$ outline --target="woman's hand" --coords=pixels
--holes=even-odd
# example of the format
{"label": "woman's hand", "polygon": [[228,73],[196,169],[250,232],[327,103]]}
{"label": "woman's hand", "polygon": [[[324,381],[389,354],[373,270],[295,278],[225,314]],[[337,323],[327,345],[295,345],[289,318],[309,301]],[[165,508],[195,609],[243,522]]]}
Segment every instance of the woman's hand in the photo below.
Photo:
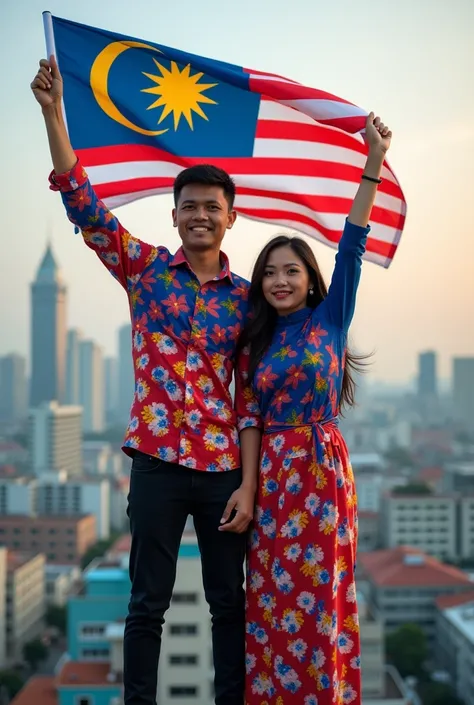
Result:
{"label": "woman's hand", "polygon": [[386,125],[382,123],[380,117],[375,117],[375,113],[371,112],[368,117],[366,123],[366,140],[368,144],[370,152],[376,152],[378,151],[385,155],[389,148],[391,143],[392,133]]}

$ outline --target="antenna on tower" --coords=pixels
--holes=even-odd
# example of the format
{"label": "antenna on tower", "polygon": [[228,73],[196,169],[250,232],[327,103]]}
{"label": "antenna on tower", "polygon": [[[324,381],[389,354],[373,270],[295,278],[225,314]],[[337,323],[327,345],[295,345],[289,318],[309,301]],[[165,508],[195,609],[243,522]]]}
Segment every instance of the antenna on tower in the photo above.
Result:
{"label": "antenna on tower", "polygon": [[52,217],[50,213],[47,217],[46,232],[46,248],[52,250],[53,242],[53,226]]}

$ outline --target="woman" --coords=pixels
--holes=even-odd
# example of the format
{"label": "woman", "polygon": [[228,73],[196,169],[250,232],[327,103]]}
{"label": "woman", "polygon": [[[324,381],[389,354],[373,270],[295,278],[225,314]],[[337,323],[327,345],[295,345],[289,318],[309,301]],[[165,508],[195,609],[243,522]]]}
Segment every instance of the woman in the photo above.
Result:
{"label": "woman", "polygon": [[361,703],[361,689],[358,620],[354,580],[357,527],[355,486],[348,451],[336,423],[340,407],[353,404],[355,384],[350,372],[358,368],[357,359],[347,351],[347,336],[354,310],[369,220],[384,159],[391,140],[391,132],[371,113],[365,126],[369,151],[365,169],[342,236],[330,287],[327,291],[311,248],[301,239],[278,236],[266,245],[256,261],[249,294],[253,319],[244,332],[241,344],[250,349],[249,373],[264,419],[258,497],[248,565],[247,662],[246,705],[348,705]]}

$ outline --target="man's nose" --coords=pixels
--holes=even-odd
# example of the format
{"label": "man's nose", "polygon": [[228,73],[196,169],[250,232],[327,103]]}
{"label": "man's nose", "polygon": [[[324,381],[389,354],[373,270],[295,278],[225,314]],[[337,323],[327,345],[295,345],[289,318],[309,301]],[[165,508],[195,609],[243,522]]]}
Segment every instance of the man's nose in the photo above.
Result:
{"label": "man's nose", "polygon": [[208,219],[208,214],[207,210],[205,206],[197,206],[196,212],[195,214],[195,218],[199,220],[204,220]]}

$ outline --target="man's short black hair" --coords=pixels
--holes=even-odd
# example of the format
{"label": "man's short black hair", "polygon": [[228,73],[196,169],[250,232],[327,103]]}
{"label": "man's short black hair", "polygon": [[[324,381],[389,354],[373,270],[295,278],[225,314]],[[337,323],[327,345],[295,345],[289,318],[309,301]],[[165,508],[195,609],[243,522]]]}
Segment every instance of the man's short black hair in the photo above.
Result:
{"label": "man's short black hair", "polygon": [[221,187],[229,206],[229,210],[233,209],[236,188],[233,180],[226,171],[212,165],[206,164],[200,164],[188,168],[179,173],[174,183],[173,190],[175,207],[177,204],[182,190],[186,185],[197,184]]}

